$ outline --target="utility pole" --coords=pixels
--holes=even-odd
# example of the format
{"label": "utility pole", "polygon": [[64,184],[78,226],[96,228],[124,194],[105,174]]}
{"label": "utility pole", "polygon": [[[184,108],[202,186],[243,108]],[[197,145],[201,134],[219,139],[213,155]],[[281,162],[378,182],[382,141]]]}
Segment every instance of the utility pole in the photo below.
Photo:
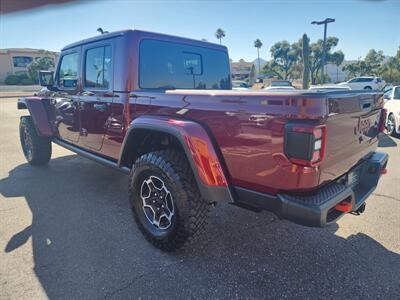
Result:
{"label": "utility pole", "polygon": [[323,84],[324,82],[325,77],[324,74],[324,69],[326,58],[326,44],[327,28],[327,24],[335,22],[335,19],[329,18],[324,19],[326,20],[320,21],[315,21],[311,22],[311,24],[316,25],[320,25],[324,24],[324,30],[323,49],[322,59],[321,70],[321,76],[320,83]]}

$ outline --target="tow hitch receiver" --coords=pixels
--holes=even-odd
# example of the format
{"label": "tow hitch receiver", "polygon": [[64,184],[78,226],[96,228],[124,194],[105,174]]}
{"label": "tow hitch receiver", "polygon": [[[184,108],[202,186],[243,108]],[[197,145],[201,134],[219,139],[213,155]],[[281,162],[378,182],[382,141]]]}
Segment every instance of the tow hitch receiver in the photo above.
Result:
{"label": "tow hitch receiver", "polygon": [[357,215],[357,216],[361,214],[365,211],[366,205],[366,203],[364,203],[355,211],[350,213],[354,214],[352,215]]}
{"label": "tow hitch receiver", "polygon": [[352,209],[352,203],[351,203],[346,200],[344,200],[342,201],[335,206],[335,208],[338,212],[339,211],[346,213],[351,211]]}

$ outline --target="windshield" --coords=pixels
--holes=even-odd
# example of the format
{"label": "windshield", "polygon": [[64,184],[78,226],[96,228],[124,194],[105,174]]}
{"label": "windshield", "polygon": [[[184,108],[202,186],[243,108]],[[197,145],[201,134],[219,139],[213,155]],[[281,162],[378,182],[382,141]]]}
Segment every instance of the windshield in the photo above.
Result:
{"label": "windshield", "polygon": [[400,87],[396,87],[394,91],[394,99],[400,99]]}

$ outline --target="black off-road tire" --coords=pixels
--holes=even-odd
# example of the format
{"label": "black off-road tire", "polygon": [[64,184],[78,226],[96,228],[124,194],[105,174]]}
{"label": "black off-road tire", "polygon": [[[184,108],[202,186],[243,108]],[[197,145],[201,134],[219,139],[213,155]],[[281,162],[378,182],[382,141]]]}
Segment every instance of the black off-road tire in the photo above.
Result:
{"label": "black off-road tire", "polygon": [[[199,238],[205,230],[207,222],[210,205],[206,200],[202,198],[191,169],[185,156],[182,152],[174,150],[165,150],[148,153],[143,155],[137,159],[131,171],[129,186],[129,197],[133,212],[134,218],[139,228],[147,240],[156,247],[165,251],[173,251],[180,248],[187,243],[191,243]],[[169,228],[164,230],[157,228],[146,216],[142,198],[142,188],[145,181],[149,177],[161,179],[172,197],[174,210],[174,214]]]}
{"label": "black off-road tire", "polygon": [[32,119],[30,116],[23,116],[20,120],[19,133],[20,131],[20,140],[24,155],[28,162],[33,165],[44,165],[50,160],[52,152],[52,147],[50,138],[44,137],[38,135]]}

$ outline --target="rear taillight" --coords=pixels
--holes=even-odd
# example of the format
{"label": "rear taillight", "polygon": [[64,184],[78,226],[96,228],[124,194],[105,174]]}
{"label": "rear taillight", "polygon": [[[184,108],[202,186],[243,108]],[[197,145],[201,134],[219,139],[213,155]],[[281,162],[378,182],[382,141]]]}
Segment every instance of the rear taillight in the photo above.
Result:
{"label": "rear taillight", "polygon": [[288,124],[285,128],[285,139],[284,148],[285,154],[291,162],[301,165],[310,166],[314,166],[320,164],[324,158],[326,138],[326,127],[323,125],[314,126],[299,124]]}
{"label": "rear taillight", "polygon": [[379,120],[379,124],[378,128],[379,132],[384,132],[385,130],[385,126],[387,114],[387,111],[384,107],[381,112],[380,118]]}

